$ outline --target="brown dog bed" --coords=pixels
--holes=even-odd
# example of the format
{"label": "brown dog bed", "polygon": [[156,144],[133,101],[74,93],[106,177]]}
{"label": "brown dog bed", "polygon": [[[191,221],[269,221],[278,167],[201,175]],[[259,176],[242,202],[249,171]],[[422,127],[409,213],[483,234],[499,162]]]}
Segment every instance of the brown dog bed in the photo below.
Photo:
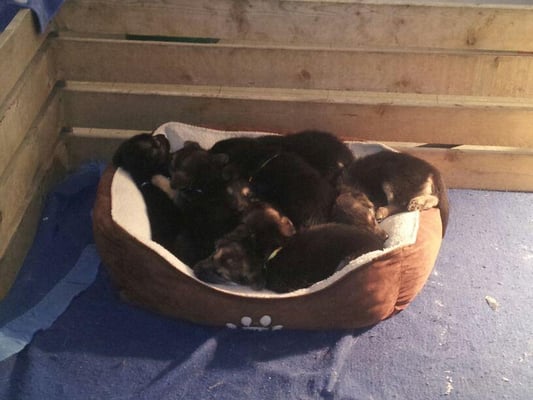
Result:
{"label": "brown dog bed", "polygon": [[[253,290],[242,286],[207,284],[197,279],[190,268],[150,238],[150,227],[142,195],[125,171],[109,166],[104,173],[100,182],[93,214],[95,241],[103,261],[124,299],[165,315],[204,324],[255,329],[333,329],[358,328],[373,325],[406,308],[423,287],[434,265],[442,241],[442,227],[439,209],[435,208],[420,212],[416,211],[394,215],[381,222],[382,226],[389,234],[385,250],[366,254],[354,260],[350,264],[327,279],[308,288],[282,294]],[[155,133],[165,133],[173,150],[179,149],[185,140],[195,140],[207,149],[216,141],[230,136],[257,135],[261,133],[219,131],[173,122],[160,126]],[[349,146],[356,156],[383,150],[383,146],[375,143],[350,142]]]}

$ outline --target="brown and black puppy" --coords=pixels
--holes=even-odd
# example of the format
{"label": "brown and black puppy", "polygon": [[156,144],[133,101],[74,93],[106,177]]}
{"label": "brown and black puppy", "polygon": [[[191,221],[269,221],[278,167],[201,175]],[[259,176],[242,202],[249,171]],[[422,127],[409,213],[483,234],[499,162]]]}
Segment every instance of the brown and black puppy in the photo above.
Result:
{"label": "brown and black puppy", "polygon": [[331,217],[332,222],[348,224],[355,226],[361,230],[367,230],[376,235],[384,240],[388,239],[388,234],[385,230],[381,228],[376,218],[375,211],[375,207],[366,194],[361,191],[354,188],[343,185],[339,189],[339,193],[332,208]]}
{"label": "brown and black puppy", "polygon": [[215,241],[236,227],[239,222],[240,211],[233,195],[228,189],[227,183],[222,177],[222,170],[227,161],[227,156],[220,154],[212,154],[200,147],[197,142],[184,142],[183,148],[175,152],[172,156],[170,171],[171,176],[169,180],[161,176],[154,177],[153,183],[164,191],[172,199],[183,217],[183,228],[180,240],[178,255],[185,263],[192,265],[213,253]]}
{"label": "brown and black puppy", "polygon": [[426,161],[411,155],[404,153],[389,151],[381,151],[356,160],[345,169],[339,180],[340,185],[349,187],[365,193],[376,207],[376,219],[381,220],[392,214],[404,211],[424,210],[434,207],[440,208],[444,236],[448,221],[449,209],[447,189],[439,171]]}
{"label": "brown and black puppy", "polygon": [[252,201],[242,215],[241,222],[234,230],[217,240],[213,254],[207,258],[197,263],[193,268],[195,275],[201,280],[212,283],[222,283],[233,282],[257,289],[261,289],[265,284],[262,269],[266,259],[279,248],[285,244],[289,237],[295,233],[295,229],[291,221],[270,205],[260,201]]}
{"label": "brown and black puppy", "polygon": [[113,156],[112,161],[115,167],[121,167],[129,173],[137,185],[149,182],[152,176],[159,174],[168,176],[169,172],[169,165],[171,157],[169,140],[163,135],[153,135],[149,133],[143,133],[131,137],[120,144]]}
{"label": "brown and black puppy", "polygon": [[280,293],[307,287],[330,276],[354,258],[371,251],[383,249],[384,240],[366,229],[362,230],[354,226],[334,223],[319,225],[296,232],[272,209],[268,213],[260,209],[253,219],[242,224],[218,241],[213,255],[194,266],[194,273],[201,280],[212,283],[223,283],[232,282],[250,286],[257,290],[265,288]]}
{"label": "brown and black puppy", "polygon": [[327,278],[354,259],[371,251],[383,249],[384,242],[382,238],[366,229],[361,229],[352,225],[331,223],[315,226],[299,232],[292,236],[282,248],[272,257],[267,261],[263,271],[266,289],[281,293],[308,287],[313,284]]}

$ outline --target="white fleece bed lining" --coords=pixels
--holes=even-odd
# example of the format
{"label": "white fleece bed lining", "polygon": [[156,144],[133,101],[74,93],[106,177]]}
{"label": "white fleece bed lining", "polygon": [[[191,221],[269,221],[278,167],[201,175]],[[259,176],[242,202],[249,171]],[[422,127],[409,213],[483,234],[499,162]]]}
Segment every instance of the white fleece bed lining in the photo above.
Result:
{"label": "white fleece bed lining", "polygon": [[[420,212],[416,211],[397,214],[387,218],[379,224],[390,236],[385,243],[385,249],[371,252],[363,255],[353,260],[345,267],[328,278],[307,288],[287,293],[279,294],[267,290],[257,291],[246,286],[230,284],[219,285],[205,283],[196,278],[191,268],[183,263],[165,248],[157,243],[151,240],[151,232],[145,204],[141,193],[126,171],[119,168],[114,175],[111,187],[111,217],[118,225],[144,245],[157,253],[176,269],[205,285],[209,286],[216,290],[248,297],[290,297],[318,291],[343,277],[348,273],[370,262],[383,255],[402,247],[414,244],[418,233]],[[169,122],[159,127],[153,134],[163,134],[168,138],[171,145],[171,151],[175,151],[181,148],[185,140],[196,140],[201,146],[207,149],[211,147],[216,141],[230,137],[241,136],[257,136],[273,133],[255,132],[222,131],[199,127],[176,122]],[[347,145],[354,153],[358,157],[391,148],[378,143],[358,142],[351,142]]]}

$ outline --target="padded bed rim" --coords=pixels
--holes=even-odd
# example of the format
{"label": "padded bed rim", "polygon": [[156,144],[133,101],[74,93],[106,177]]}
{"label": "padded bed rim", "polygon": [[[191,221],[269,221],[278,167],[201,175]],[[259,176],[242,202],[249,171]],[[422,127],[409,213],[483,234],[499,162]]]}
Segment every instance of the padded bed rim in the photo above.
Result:
{"label": "padded bed rim", "polygon": [[[346,329],[370,326],[404,309],[420,290],[432,269],[440,247],[439,229],[427,229],[427,225],[440,224],[440,214],[438,209],[427,210],[421,213],[420,229],[430,232],[430,237],[419,234],[414,245],[406,246],[384,255],[360,267],[320,290],[291,297],[247,297],[220,291],[189,276],[173,267],[158,253],[147,247],[117,224],[111,217],[111,185],[116,168],[109,166],[104,172],[100,182],[93,214],[93,226],[96,245],[113,281],[118,287],[122,297],[135,304],[172,317],[183,318],[196,323],[224,326],[240,326],[264,328],[283,327],[298,329]],[[432,241],[434,245],[426,252],[424,278],[411,294],[403,299],[398,281],[407,281],[403,275],[409,274],[408,266],[402,265],[398,269],[392,260],[407,253],[414,251]],[[350,290],[353,286],[360,288],[356,291]]]}

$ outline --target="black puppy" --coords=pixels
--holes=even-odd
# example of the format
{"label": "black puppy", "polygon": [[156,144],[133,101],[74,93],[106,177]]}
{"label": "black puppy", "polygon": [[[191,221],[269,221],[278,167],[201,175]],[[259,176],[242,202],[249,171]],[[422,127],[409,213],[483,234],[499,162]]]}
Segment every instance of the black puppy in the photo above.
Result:
{"label": "black puppy", "polygon": [[145,182],[149,182],[152,176],[159,174],[168,176],[169,165],[170,161],[170,145],[168,139],[163,135],[154,135],[147,133],[143,133],[131,137],[120,144],[113,156],[112,161],[116,167],[121,167],[129,173],[137,185],[141,185]]}
{"label": "black puppy", "polygon": [[145,203],[151,230],[152,239],[167,248],[171,248],[179,232],[182,221],[182,215],[165,193],[150,183],[152,176],[159,174],[168,175],[168,171],[170,159],[170,145],[165,136],[143,133],[131,137],[120,144],[113,156],[112,161],[115,167],[120,167],[128,172],[141,191]]}
{"label": "black puppy", "polygon": [[304,160],[295,153],[282,152],[275,155],[268,160],[249,176],[249,182],[252,192],[259,198],[272,204],[290,218],[297,229],[323,223],[329,220],[331,209],[336,197],[336,189],[330,184],[313,168]]}
{"label": "black puppy", "polygon": [[366,229],[360,229],[355,226],[343,224],[330,223],[315,226],[297,233],[272,257],[266,263],[264,267],[265,288],[277,292],[287,292],[307,287],[315,283],[325,279],[357,257],[369,252],[383,249],[384,239]]}
{"label": "black puppy", "polygon": [[346,186],[358,191],[364,192],[374,204],[376,208],[376,219],[381,220],[392,214],[404,211],[424,210],[434,207],[440,208],[444,236],[447,227],[449,212],[449,205],[446,187],[439,171],[426,161],[406,153],[387,151],[381,151],[356,160],[345,169],[339,180],[340,185]]}
{"label": "black puppy", "polygon": [[257,139],[260,144],[276,147],[281,150],[297,154],[320,173],[329,182],[334,183],[336,179],[345,167],[351,163],[354,159],[354,155],[340,139],[331,133],[317,130],[305,130],[299,132],[281,136],[272,135],[262,136]]}
{"label": "black puppy", "polygon": [[343,168],[351,163],[354,158],[352,153],[339,138],[328,132],[313,130],[308,130],[286,135],[267,135],[254,138],[244,137],[231,138],[219,141],[209,151],[218,154],[227,154],[234,169],[233,173],[243,177],[251,174],[267,160],[276,154],[284,152],[296,154],[322,175],[329,183],[334,183]]}
{"label": "black puppy", "polygon": [[174,202],[183,217],[183,230],[179,246],[180,250],[178,255],[185,263],[192,265],[208,256],[213,252],[215,241],[222,236],[236,227],[239,222],[240,211],[232,193],[228,189],[227,183],[222,177],[222,170],[227,161],[227,155],[209,153],[195,142],[189,141],[184,143],[184,147],[173,154],[170,169],[171,179],[166,179],[162,176],[157,176],[152,180],[154,184],[163,190]]}

